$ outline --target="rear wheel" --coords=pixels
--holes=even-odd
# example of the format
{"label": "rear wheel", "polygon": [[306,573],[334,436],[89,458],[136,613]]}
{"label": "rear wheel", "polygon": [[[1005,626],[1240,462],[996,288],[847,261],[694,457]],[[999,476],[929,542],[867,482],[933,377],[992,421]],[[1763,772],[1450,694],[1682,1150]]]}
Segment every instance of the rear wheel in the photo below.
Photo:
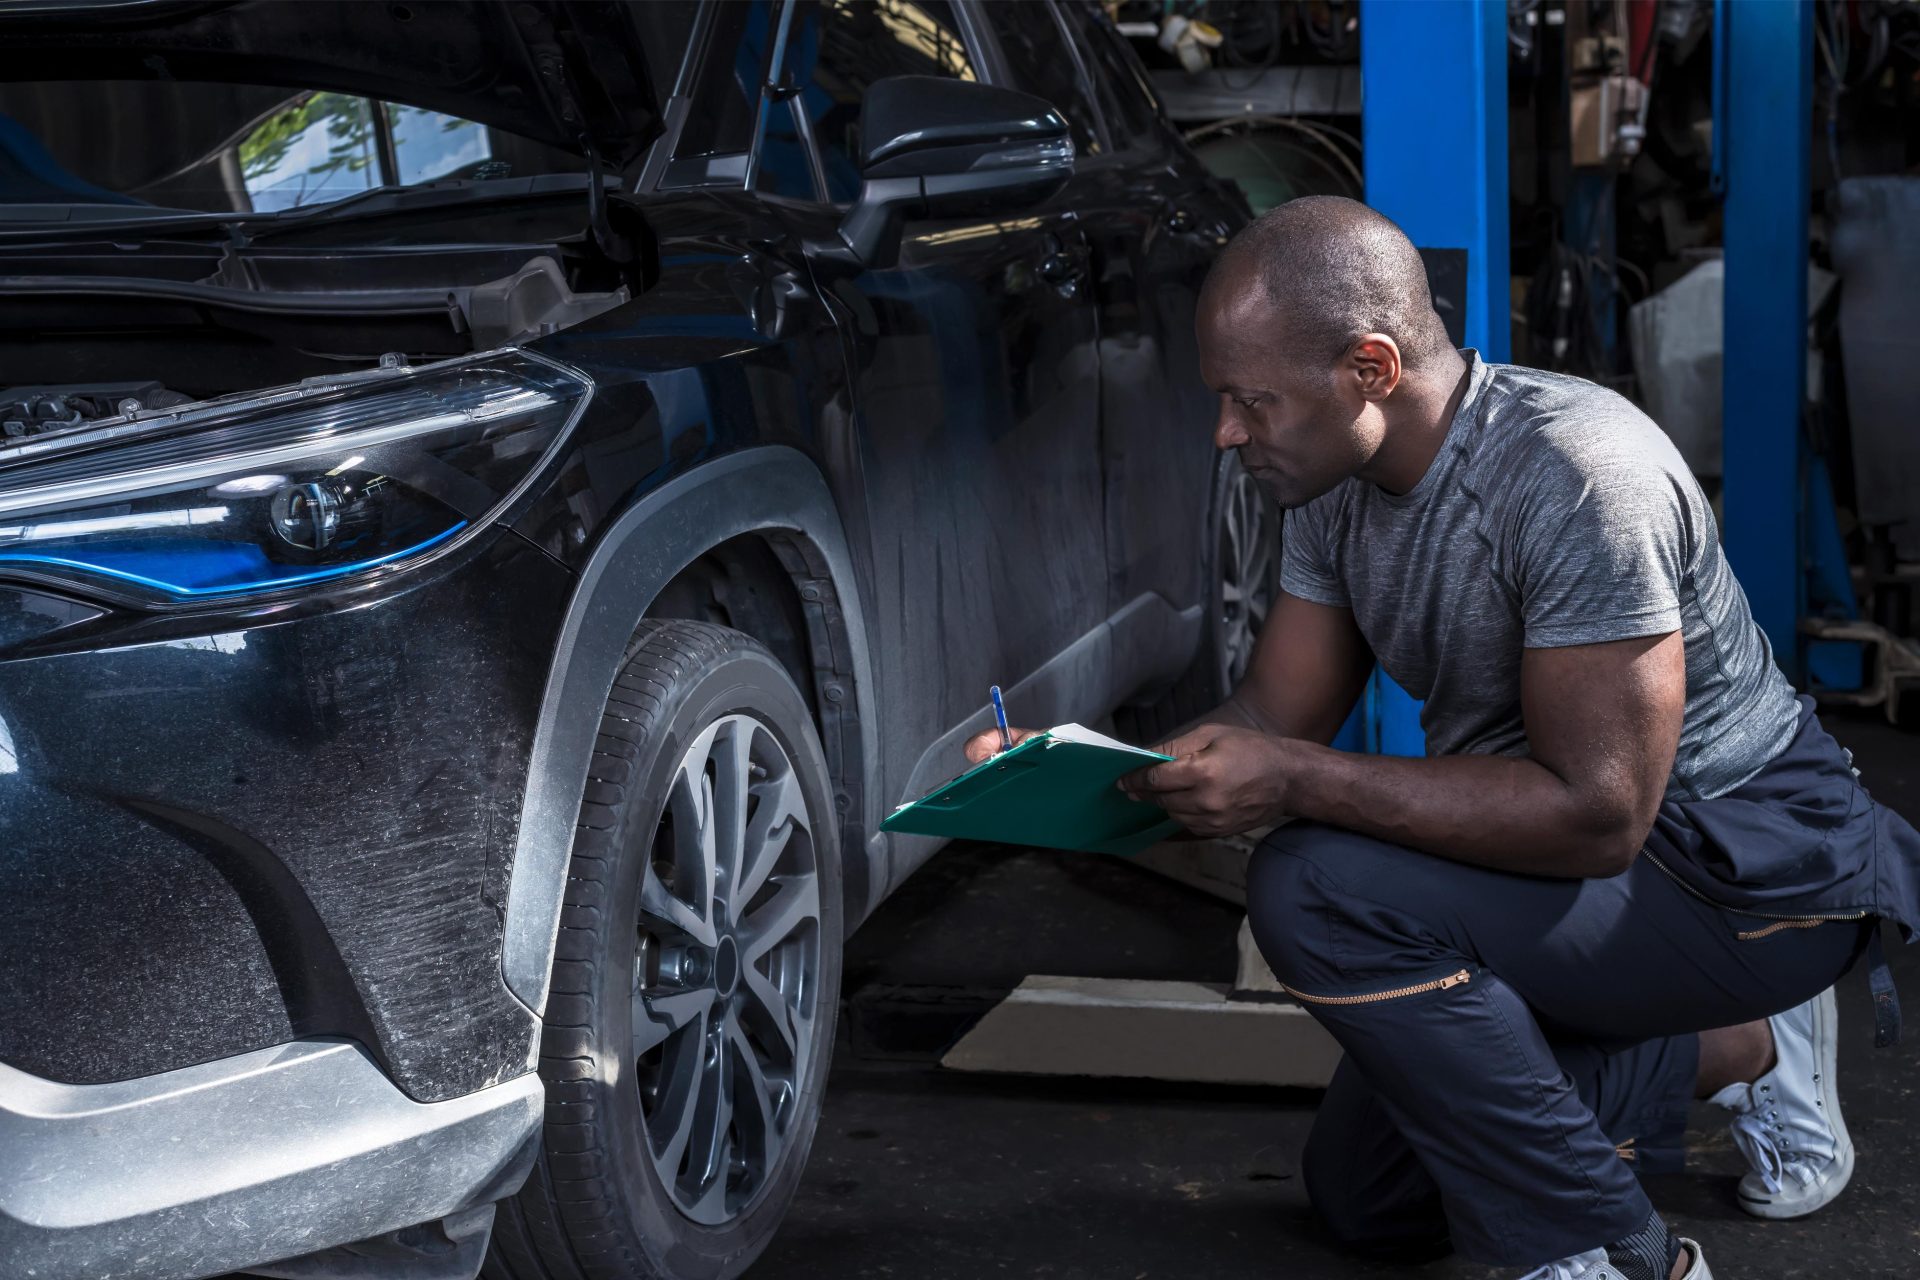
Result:
{"label": "rear wheel", "polygon": [[1219,456],[1211,495],[1208,582],[1201,647],[1187,671],[1153,703],[1121,708],[1115,715],[1116,729],[1135,741],[1147,744],[1163,741],[1183,725],[1220,704],[1240,682],[1251,659],[1257,637],[1278,594],[1281,510],[1240,463],[1237,453],[1228,451]]}
{"label": "rear wheel", "polygon": [[581,809],[546,1014],[540,1069],[549,1093],[541,1154],[525,1189],[501,1206],[485,1275],[501,1280],[720,1280],[743,1271],[769,1243],[794,1194],[814,1135],[824,1089],[839,986],[841,922],[837,836],[823,756],[802,696],[770,653],[742,633],[701,622],[643,623],[607,703]]}

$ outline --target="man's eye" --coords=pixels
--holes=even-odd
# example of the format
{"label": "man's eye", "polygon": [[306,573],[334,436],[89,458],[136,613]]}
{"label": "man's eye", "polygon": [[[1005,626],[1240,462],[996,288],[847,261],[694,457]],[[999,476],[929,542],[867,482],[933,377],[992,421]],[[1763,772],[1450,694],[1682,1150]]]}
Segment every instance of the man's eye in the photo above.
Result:
{"label": "man's eye", "polygon": [[1254,398],[1236,397],[1236,401],[1244,408],[1251,409],[1258,403],[1258,398]]}

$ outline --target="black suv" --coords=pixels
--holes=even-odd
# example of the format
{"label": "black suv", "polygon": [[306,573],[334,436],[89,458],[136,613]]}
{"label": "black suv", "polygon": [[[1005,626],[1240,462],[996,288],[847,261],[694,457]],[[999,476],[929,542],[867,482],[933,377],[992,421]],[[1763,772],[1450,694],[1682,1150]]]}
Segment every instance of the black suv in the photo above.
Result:
{"label": "black suv", "polygon": [[1269,589],[1274,516],[1208,437],[1213,405],[1197,374],[1190,316],[1207,263],[1246,212],[1161,118],[1135,59],[1093,6],[1045,2],[405,3],[25,2],[0,10],[0,1258],[9,1277],[472,1275],[525,1280],[738,1274],[766,1244],[794,1193],[822,1104],[844,939],[936,846],[877,831],[885,810],[955,772],[995,682],[1028,725],[1123,716],[1143,736],[1219,696],[1242,663]]}

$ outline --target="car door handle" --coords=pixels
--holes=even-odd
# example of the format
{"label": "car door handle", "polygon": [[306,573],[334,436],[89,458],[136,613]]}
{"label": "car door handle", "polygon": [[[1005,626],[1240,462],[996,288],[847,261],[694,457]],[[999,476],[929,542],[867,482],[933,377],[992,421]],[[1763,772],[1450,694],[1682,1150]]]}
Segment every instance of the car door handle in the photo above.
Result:
{"label": "car door handle", "polygon": [[1062,298],[1072,298],[1077,296],[1084,282],[1085,274],[1083,267],[1075,258],[1065,253],[1050,253],[1043,257],[1038,267],[1038,273]]}
{"label": "car door handle", "polygon": [[782,270],[763,279],[755,292],[751,306],[753,323],[764,335],[778,342],[793,336],[803,327],[806,313],[817,298],[810,284],[796,270]]}
{"label": "car door handle", "polygon": [[1036,266],[1036,274],[1062,296],[1069,298],[1076,296],[1085,283],[1087,276],[1087,256],[1083,245],[1064,243],[1056,236],[1048,235],[1046,249]]}

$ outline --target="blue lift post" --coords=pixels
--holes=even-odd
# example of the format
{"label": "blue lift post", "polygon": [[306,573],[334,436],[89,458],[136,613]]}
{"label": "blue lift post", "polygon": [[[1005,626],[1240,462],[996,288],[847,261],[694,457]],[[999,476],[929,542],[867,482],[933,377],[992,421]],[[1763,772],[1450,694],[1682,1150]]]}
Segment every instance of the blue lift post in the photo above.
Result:
{"label": "blue lift post", "polygon": [[1724,544],[1731,564],[1781,665],[1796,682],[1804,677],[1798,622],[1806,607],[1800,549],[1805,545],[1801,501],[1801,415],[1805,392],[1809,141],[1812,101],[1812,3],[1723,3],[1715,4],[1716,67],[1723,73],[1716,87],[1715,153],[1725,197],[1724,228],[1725,259],[1723,396]]}
{"label": "blue lift post", "polygon": [[1810,613],[1854,618],[1857,611],[1824,460],[1811,454],[1800,426],[1806,383],[1809,154],[1813,83],[1813,4],[1716,2],[1715,7],[1713,180],[1724,199],[1725,258],[1723,395],[1724,539],[1727,555],[1782,668],[1798,685],[1841,689],[1858,688],[1863,678],[1863,650],[1857,642],[1805,641],[1797,626]]}
{"label": "blue lift post", "polygon": [[[1510,353],[1510,291],[1508,205],[1507,6],[1504,0],[1360,0],[1364,164],[1368,204],[1396,221],[1420,248],[1463,250],[1466,256],[1465,339],[1486,360],[1505,363]],[[1387,754],[1424,755],[1418,703],[1382,673],[1376,673],[1358,711],[1360,746]]]}
{"label": "blue lift post", "polygon": [[1807,397],[1807,208],[1812,119],[1812,4],[1739,4],[1717,0],[1713,28],[1713,183],[1726,202],[1726,358],[1722,367],[1726,555],[1781,666],[1795,683],[1820,689],[1860,689],[1865,655],[1855,641],[1807,641],[1798,628],[1806,616],[1859,617],[1825,460],[1814,456],[1801,429],[1801,408]]}

